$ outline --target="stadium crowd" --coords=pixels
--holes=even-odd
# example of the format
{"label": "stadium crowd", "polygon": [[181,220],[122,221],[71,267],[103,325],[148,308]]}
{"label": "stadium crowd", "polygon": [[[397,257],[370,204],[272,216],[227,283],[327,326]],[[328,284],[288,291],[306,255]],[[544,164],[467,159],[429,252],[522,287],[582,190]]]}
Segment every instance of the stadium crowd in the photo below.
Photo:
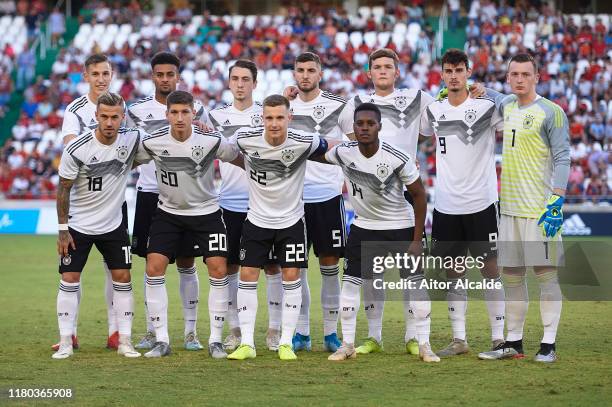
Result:
{"label": "stadium crowd", "polygon": [[[372,89],[366,74],[368,52],[383,45],[395,49],[400,58],[400,87],[422,88],[435,95],[441,83],[440,64],[432,59],[434,31],[426,22],[425,10],[421,1],[416,0],[407,5],[392,1],[384,14],[351,19],[342,9],[313,8],[306,3],[301,8],[289,7],[283,20],[258,17],[250,24],[245,20],[238,27],[230,21],[204,13],[195,32],[186,24],[194,18],[187,1],[174,1],[168,7],[162,19],[154,17],[136,0],[131,0],[123,10],[119,2],[89,1],[79,14],[82,23],[119,25],[128,23],[141,34],[136,41],[114,42],[105,50],[96,42],[88,52],[72,43],[60,51],[49,78],[38,77],[25,90],[21,115],[0,153],[0,194],[12,198],[53,198],[58,179],[57,170],[62,145],[59,133],[64,109],[73,100],[87,91],[87,84],[82,81],[83,62],[89,53],[104,51],[114,64],[115,77],[111,88],[130,102],[153,92],[149,61],[152,54],[169,48],[183,60],[183,90],[189,90],[210,109],[231,100],[227,87],[227,62],[240,58],[252,59],[269,81],[259,95],[282,92],[282,86],[292,79],[276,75],[292,68],[295,56],[308,49],[318,52],[326,69],[322,88],[346,97]],[[473,63],[473,79],[493,89],[509,93],[505,80],[505,67],[510,55],[531,48],[540,63],[539,94],[556,102],[569,115],[572,167],[567,202],[611,203],[612,182],[611,150],[612,138],[612,32],[607,21],[575,21],[552,9],[545,2],[539,9],[518,2],[514,7],[486,0],[473,0],[468,8],[465,49]],[[396,25],[416,23],[422,27],[415,41],[396,45],[390,35],[386,45],[365,41],[355,47],[351,41],[339,41],[345,34],[360,33],[364,40],[368,32],[393,32]],[[19,66],[20,56],[4,51],[0,63],[0,105],[7,102],[14,87],[10,77],[11,66]],[[431,186],[435,181],[435,156],[431,143],[420,147],[419,158],[424,178]],[[8,0],[1,2],[0,12],[11,14],[30,14],[36,7],[20,0],[11,11]],[[451,19],[451,32],[458,29],[455,20]],[[168,33],[159,29],[163,24],[170,24]],[[457,2],[452,1],[448,3],[453,12]],[[46,15],[42,8],[38,18]]]}

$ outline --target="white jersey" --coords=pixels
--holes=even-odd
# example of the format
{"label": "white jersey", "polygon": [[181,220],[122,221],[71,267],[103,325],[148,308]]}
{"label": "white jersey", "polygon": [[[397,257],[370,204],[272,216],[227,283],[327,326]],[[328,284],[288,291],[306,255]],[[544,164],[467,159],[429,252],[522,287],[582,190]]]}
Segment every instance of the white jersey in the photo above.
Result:
{"label": "white jersey", "polygon": [[413,160],[404,152],[381,140],[379,149],[372,157],[367,158],[360,151],[357,142],[345,142],[334,147],[326,153],[325,158],[328,162],[339,165],[344,173],[349,187],[349,198],[355,212],[354,224],[359,227],[372,230],[384,230],[410,228],[415,226],[413,209],[404,196],[404,186],[412,184],[419,178],[419,172]]}
{"label": "white jersey", "polygon": [[[332,140],[341,142],[344,135],[353,133],[353,116],[341,115],[347,100],[328,92],[320,91],[319,95],[313,100],[306,102],[302,101],[299,96],[291,101],[292,119],[290,125],[292,129],[300,130],[305,132],[314,133],[328,141]],[[304,192],[304,199],[305,203],[324,202],[341,194],[343,179],[342,171],[338,167],[311,161],[308,161],[306,169]]]}
{"label": "white jersey", "polygon": [[249,207],[246,219],[258,227],[272,229],[283,229],[291,226],[304,216],[304,204],[303,200],[304,180],[306,168],[306,159],[315,152],[323,154],[327,147],[327,142],[314,134],[289,129],[286,141],[278,146],[272,146],[264,139],[264,128],[246,128],[239,130],[236,134],[236,143],[244,155],[245,167],[249,183]]}
{"label": "white jersey", "polygon": [[[127,119],[128,127],[138,127],[143,129],[150,134],[160,129],[169,125],[168,121],[166,117],[167,106],[157,101],[153,95],[152,95],[139,100],[128,107],[127,114]],[[159,193],[155,171],[155,165],[152,161],[138,167],[139,174],[139,178],[136,186],[138,191],[146,192]],[[200,120],[212,128],[206,111],[200,102],[194,100],[194,108],[196,112],[193,120]]]}
{"label": "white jersey", "polygon": [[157,180],[159,187],[159,194],[158,207],[166,212],[177,215],[190,216],[206,215],[215,212],[219,209],[218,200],[218,193],[214,184],[214,160],[217,158],[224,161],[230,161],[236,158],[238,151],[236,145],[229,142],[218,132],[203,132],[192,125],[192,135],[182,143],[171,136],[170,126],[166,126],[143,139],[136,160],[140,162],[146,162],[153,159],[155,163]]}
{"label": "white jersey", "polygon": [[364,103],[373,103],[380,109],[382,116],[382,127],[379,133],[379,139],[388,143],[408,153],[409,156],[416,161],[417,146],[420,129],[420,120],[421,114],[429,104],[433,102],[434,98],[425,92],[420,90],[412,89],[398,89],[386,96],[379,96],[375,94],[365,95],[357,95],[349,100],[344,114],[352,120],[355,108]]}
{"label": "white jersey", "polygon": [[426,136],[437,136],[436,153],[435,209],[442,213],[454,215],[461,214],[470,214],[482,211],[498,200],[497,187],[497,177],[495,165],[495,130],[503,131],[503,119],[496,109],[495,102],[487,98],[467,98],[460,106],[452,106],[446,99],[432,103],[421,117],[422,134]]}
{"label": "white jersey", "polygon": [[63,152],[59,168],[59,177],[74,180],[70,197],[69,226],[79,232],[90,235],[98,235],[110,232],[118,228],[122,221],[122,206],[125,200],[125,191],[129,174],[132,168],[140,140],[145,134],[139,130],[121,128],[115,142],[111,145],[105,145],[98,141],[95,135],[95,130],[88,131],[69,142]]}
{"label": "white jersey", "polygon": [[96,112],[97,108],[96,104],[89,99],[88,95],[83,95],[72,102],[66,107],[63,118],[62,129],[62,137],[69,135],[80,135],[90,130],[96,129],[98,124],[96,116]]}
{"label": "white jersey", "polygon": [[[236,212],[246,213],[248,209],[249,199],[249,194],[247,178],[244,170],[232,164],[220,162],[220,170],[222,181],[220,193],[220,206],[225,209]],[[238,129],[245,127],[260,127],[263,125],[262,112],[262,106],[259,102],[242,111],[240,111],[231,104],[215,109],[210,112],[210,118],[213,125],[216,130],[221,132],[227,138],[231,138]]]}

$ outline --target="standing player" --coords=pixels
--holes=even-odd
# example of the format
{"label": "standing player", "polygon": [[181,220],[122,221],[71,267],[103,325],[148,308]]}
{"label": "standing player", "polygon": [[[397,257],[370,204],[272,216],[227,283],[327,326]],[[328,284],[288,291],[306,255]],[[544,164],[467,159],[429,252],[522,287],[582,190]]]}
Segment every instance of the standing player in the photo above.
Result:
{"label": "standing player", "polygon": [[[421,118],[421,133],[425,136],[436,136],[436,165],[437,171],[432,232],[432,254],[441,258],[466,256],[468,250],[473,257],[481,256],[485,258],[485,266],[481,271],[483,276],[501,285],[497,264],[496,245],[498,235],[497,194],[497,178],[494,155],[496,132],[503,132],[503,119],[497,112],[494,101],[487,98],[471,98],[466,88],[467,80],[471,74],[467,55],[460,50],[450,49],[441,57],[442,77],[448,89],[448,97],[429,105]],[[447,293],[448,310],[453,332],[453,340],[447,347],[436,354],[442,357],[467,353],[469,348],[466,338],[466,327],[467,291],[459,280],[465,279],[465,274],[449,269],[446,274],[452,286]],[[503,289],[490,288],[484,291],[491,327],[493,349],[503,342],[505,296]]]}
{"label": "standing player", "polygon": [[[322,280],[321,293],[321,301],[324,329],[324,347],[327,351],[335,352],[341,344],[337,336],[340,285],[338,277],[339,269],[339,258],[344,256],[345,236],[345,215],[342,195],[343,175],[338,167],[311,161],[307,162],[304,188],[305,216],[307,229],[308,247],[313,246],[314,252],[319,259]],[[315,134],[326,139],[341,142],[344,134],[353,134],[352,119],[339,120],[346,103],[343,98],[320,89],[319,84],[322,79],[322,67],[319,55],[306,51],[295,59],[294,76],[298,90],[298,96],[290,102],[292,114],[291,128]],[[293,342],[294,351],[311,349],[309,314],[310,298],[307,276],[307,269],[301,269],[302,293],[302,306]]]}
{"label": "standing player", "polygon": [[209,353],[214,359],[227,357],[221,342],[224,322],[228,306],[228,285],[226,273],[226,260],[227,252],[226,233],[218,203],[218,196],[214,184],[214,160],[218,158],[226,162],[237,158],[238,152],[234,145],[229,144],[219,132],[203,132],[192,124],[195,113],[193,95],[183,91],[173,91],[167,98],[167,116],[170,126],[164,127],[144,139],[138,157],[139,162],[154,159],[159,189],[158,207],[150,229],[146,269],[146,291],[149,316],[155,330],[156,342],[151,350],[144,355],[148,357],[162,357],[170,354],[167,313],[168,301],[165,283],[165,272],[168,264],[179,255],[186,233],[190,234],[201,249],[207,266],[211,285],[208,302],[211,332],[209,340]]}
{"label": "standing player", "polygon": [[[230,333],[225,339],[224,344],[226,351],[234,351],[240,344],[241,336],[236,307],[237,300],[240,241],[242,233],[242,227],[246,218],[249,203],[248,186],[246,175],[243,169],[229,163],[219,162],[222,181],[220,195],[220,206],[223,211],[223,218],[227,229],[228,241],[228,253],[229,307],[227,316]],[[253,103],[252,94],[257,85],[257,67],[251,60],[238,60],[229,69],[229,88],[233,96],[233,103],[210,111],[211,121],[216,130],[220,131],[227,139],[231,138],[237,130],[243,127],[261,127],[263,124],[261,103]],[[270,350],[277,350],[280,337],[282,290],[280,270],[278,265],[266,264],[264,268],[267,281],[269,324],[266,340],[267,345]]]}
{"label": "standing player", "polygon": [[506,341],[495,350],[479,354],[480,359],[498,359],[523,357],[523,328],[528,306],[528,295],[525,277],[527,267],[532,267],[540,286],[540,309],[544,332],[535,360],[539,362],[553,362],[557,359],[555,342],[562,306],[562,297],[557,274],[557,267],[563,255],[560,229],[563,223],[562,207],[568,180],[570,163],[569,150],[569,127],[566,115],[559,106],[536,94],[536,85],[539,79],[537,64],[530,54],[516,54],[509,62],[507,76],[513,95],[496,98],[504,121],[504,129],[500,201],[501,205],[499,265],[503,267],[507,297],[506,302],[507,334]]}
{"label": "standing player", "polygon": [[[417,163],[416,157],[420,128],[420,120],[421,114],[429,104],[433,102],[434,98],[425,92],[417,89],[395,89],[395,83],[399,76],[399,59],[396,53],[390,49],[385,48],[374,51],[369,57],[369,68],[367,75],[372,81],[375,90],[373,94],[367,95],[358,95],[350,99],[343,114],[344,118],[352,119],[356,108],[367,102],[375,104],[379,109],[382,116],[381,127],[379,135],[380,139],[405,152]],[[373,301],[365,304],[365,308],[369,329],[368,338],[363,345],[357,348],[357,353],[369,353],[382,351],[382,325],[384,305],[384,301]],[[419,349],[416,332],[415,319],[409,306],[410,300],[404,300],[404,313],[406,324],[405,340],[406,350],[409,354],[418,355]],[[363,288],[365,300],[375,298],[372,286],[365,284]],[[407,191],[403,195],[412,204],[412,198]],[[412,206],[408,210],[414,217]]]}
{"label": "standing player", "polygon": [[284,96],[272,95],[265,99],[263,105],[264,128],[244,128],[236,133],[236,141],[245,158],[245,169],[249,177],[249,208],[242,232],[240,256],[241,268],[237,301],[242,338],[240,347],[227,357],[231,359],[242,360],[256,357],[254,331],[257,309],[257,283],[260,268],[266,263],[269,251],[273,248],[282,269],[283,289],[282,331],[278,351],[280,360],[295,360],[296,356],[292,348],[292,339],[299,315],[302,295],[298,269],[307,267],[307,247],[303,200],[304,178],[306,170],[306,161],[310,156],[323,154],[327,149],[327,141],[315,135],[288,129],[291,118],[289,102]]}
{"label": "standing player", "polygon": [[62,155],[59,171],[60,180],[57,196],[57,209],[59,225],[58,250],[60,257],[59,271],[62,275],[57,300],[57,311],[60,334],[60,345],[58,351],[52,355],[54,359],[65,359],[73,354],[72,334],[75,328],[78,309],[78,294],[81,274],[93,244],[97,247],[111,270],[113,291],[112,304],[119,334],[118,354],[128,357],[142,356],[131,345],[131,329],[134,312],[134,302],[130,276],[131,256],[128,232],[123,222],[122,207],[128,178],[138,147],[141,135],[138,129],[119,129],[124,119],[124,101],[119,95],[106,93],[97,98],[96,122],[100,125],[94,130],[90,130],[69,142]]}
{"label": "standing player", "polygon": [[[387,244],[381,247],[380,254],[363,253],[362,243],[373,242],[409,242],[408,253],[414,256],[420,256],[423,250],[421,240],[423,232],[427,204],[425,191],[420,179],[418,169],[411,158],[388,143],[377,138],[381,127],[381,112],[375,104],[364,103],[355,109],[354,130],[357,142],[346,142],[331,149],[323,160],[340,166],[352,188],[351,202],[355,210],[355,220],[351,227],[346,250],[347,254],[341,300],[341,313],[343,344],[335,353],[329,356],[329,360],[338,361],[356,357],[356,351],[354,346],[357,314],[359,308],[362,279],[373,280],[371,255],[386,256],[389,251],[394,252]],[[423,273],[415,273],[411,276],[402,276],[416,286],[411,296],[410,306],[415,316],[421,359],[427,362],[439,362],[439,358],[432,352],[429,341],[431,303],[425,289],[417,289],[423,280]],[[410,206],[403,196],[405,186],[414,200],[414,212],[410,210]]]}
{"label": "standing player", "polygon": [[[166,52],[159,52],[151,58],[152,78],[155,88],[155,93],[136,102],[128,108],[128,123],[132,126],[141,128],[150,134],[168,125],[166,102],[169,94],[176,90],[180,77],[180,60],[176,55]],[[181,300],[183,305],[185,345],[186,350],[199,350],[204,349],[198,339],[196,331],[199,297],[199,280],[194,258],[198,254],[199,250],[194,249],[194,244],[188,233],[176,258]],[[137,194],[132,243],[132,253],[146,258],[150,224],[157,208],[159,191],[155,171],[155,163],[151,162],[139,167],[139,177],[137,185]],[[148,314],[146,290],[145,291],[145,315],[147,323],[147,333],[135,347],[139,349],[150,349],[156,341],[152,322]],[[212,127],[207,114],[201,103],[194,101],[195,114],[194,119]]]}
{"label": "standing player", "polygon": [[[107,56],[102,54],[94,54],[85,59],[83,77],[89,86],[89,92],[70,103],[65,109],[62,126],[62,134],[64,145],[86,131],[96,129],[98,124],[96,114],[98,97],[108,91],[113,75],[112,66]],[[112,300],[114,294],[111,274],[107,264],[103,263],[106,274],[105,293],[105,298],[107,306],[108,332],[107,347],[111,349],[117,349],[118,343],[118,332]],[[78,349],[77,331],[78,318],[78,309],[74,327],[73,346]],[[127,206],[124,205],[123,212],[125,226],[127,229]],[[79,305],[82,291],[79,285],[78,299]],[[59,349],[58,343],[52,346],[53,351]]]}

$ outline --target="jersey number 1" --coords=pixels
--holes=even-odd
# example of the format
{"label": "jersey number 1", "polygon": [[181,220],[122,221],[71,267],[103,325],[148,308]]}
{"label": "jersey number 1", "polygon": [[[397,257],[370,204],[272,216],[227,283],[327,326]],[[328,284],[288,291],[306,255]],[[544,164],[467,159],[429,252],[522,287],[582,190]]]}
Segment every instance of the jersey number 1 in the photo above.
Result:
{"label": "jersey number 1", "polygon": [[515,145],[515,139],[516,133],[516,129],[512,129],[512,139],[511,146],[514,147]]}

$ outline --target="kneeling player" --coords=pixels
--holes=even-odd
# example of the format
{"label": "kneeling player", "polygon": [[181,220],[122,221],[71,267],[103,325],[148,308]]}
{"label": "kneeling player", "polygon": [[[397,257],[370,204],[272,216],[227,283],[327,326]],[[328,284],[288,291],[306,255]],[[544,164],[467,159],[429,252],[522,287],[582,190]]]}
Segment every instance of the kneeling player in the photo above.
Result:
{"label": "kneeling player", "polygon": [[249,208],[242,232],[240,259],[241,263],[240,279],[237,297],[238,314],[242,336],[241,345],[227,358],[240,360],[255,358],[254,330],[257,308],[257,285],[260,269],[268,260],[268,254],[273,247],[282,270],[283,300],[281,331],[278,352],[280,360],[293,360],[297,358],[292,348],[292,339],[300,312],[302,297],[299,269],[307,266],[307,247],[304,217],[303,190],[307,158],[320,155],[327,151],[327,142],[316,135],[287,129],[291,116],[288,100],[280,95],[272,95],[265,99],[263,109],[264,128],[247,128],[237,131],[236,143],[245,156],[245,168],[249,178]]}
{"label": "kneeling player", "polygon": [[60,334],[60,345],[58,351],[51,356],[55,359],[64,359],[73,355],[72,338],[78,307],[78,294],[81,274],[93,244],[98,248],[111,272],[113,289],[112,303],[118,327],[119,337],[118,353],[130,358],[142,356],[131,345],[131,331],[134,312],[134,302],[130,275],[131,261],[130,244],[127,228],[122,223],[122,209],[127,181],[140,141],[140,131],[132,129],[120,129],[124,116],[124,102],[120,95],[105,93],[97,99],[96,117],[99,124],[96,129],[87,132],[72,140],[66,147],[62,155],[59,171],[60,180],[57,196],[57,209],[59,225],[58,250],[60,257],[59,271],[62,275],[57,301],[57,311]]}
{"label": "kneeling player", "polygon": [[183,91],[174,91],[167,97],[167,116],[170,126],[162,128],[144,139],[138,157],[139,162],[154,159],[160,193],[157,211],[151,225],[146,268],[146,292],[149,315],[155,331],[157,341],[145,357],[155,357],[168,356],[170,352],[167,317],[168,300],[165,284],[165,271],[170,261],[176,258],[186,233],[190,233],[198,246],[202,249],[210,277],[209,308],[211,332],[209,340],[209,353],[214,358],[223,358],[227,356],[221,343],[223,326],[228,306],[228,285],[226,273],[227,239],[215,188],[213,163],[216,158],[225,161],[234,160],[238,155],[238,149],[217,132],[203,132],[193,126],[194,102],[192,95]]}
{"label": "kneeling player", "polygon": [[[357,142],[348,142],[336,146],[325,155],[325,162],[340,165],[347,181],[352,185],[351,202],[355,210],[355,219],[349,234],[346,251],[347,265],[345,269],[340,303],[343,344],[328,360],[337,361],[357,357],[354,345],[357,315],[360,302],[360,288],[363,278],[366,307],[373,311],[368,315],[369,337],[364,344],[370,353],[383,351],[382,340],[382,308],[381,292],[375,292],[370,266],[362,255],[362,244],[369,241],[388,242],[411,242],[407,251],[416,257],[422,253],[422,238],[426,208],[426,195],[413,160],[403,152],[378,139],[381,123],[381,112],[375,104],[363,103],[354,111],[354,131]],[[423,277],[420,271],[406,278],[417,287],[410,296],[410,306],[415,316],[420,357],[427,362],[438,362],[439,358],[432,352],[429,342],[431,304],[426,290],[417,289]],[[413,198],[414,214],[403,195],[404,184]],[[370,276],[362,274],[362,269],[370,271]]]}

